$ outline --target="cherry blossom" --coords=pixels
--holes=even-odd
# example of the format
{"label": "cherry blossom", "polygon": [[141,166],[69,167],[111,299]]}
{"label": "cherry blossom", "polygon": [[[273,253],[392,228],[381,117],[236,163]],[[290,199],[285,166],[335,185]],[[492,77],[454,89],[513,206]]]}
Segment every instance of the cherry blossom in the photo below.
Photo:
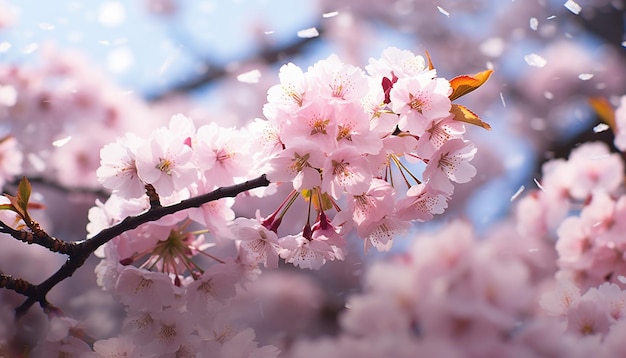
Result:
{"label": "cherry blossom", "polygon": [[476,175],[476,170],[469,162],[474,156],[477,150],[472,144],[460,139],[452,139],[446,143],[434,153],[427,166],[424,172],[424,178],[430,186],[437,190],[450,194],[454,190],[451,181],[459,183],[463,183],[467,182]]}
{"label": "cherry blossom", "polygon": [[165,196],[171,195],[176,190],[180,190],[193,183],[198,179],[198,169],[195,167],[192,149],[185,143],[185,139],[175,135],[171,131],[163,127],[155,130],[145,143],[138,147],[135,161],[137,169],[137,174],[142,181],[147,184],[152,184],[158,193]]}

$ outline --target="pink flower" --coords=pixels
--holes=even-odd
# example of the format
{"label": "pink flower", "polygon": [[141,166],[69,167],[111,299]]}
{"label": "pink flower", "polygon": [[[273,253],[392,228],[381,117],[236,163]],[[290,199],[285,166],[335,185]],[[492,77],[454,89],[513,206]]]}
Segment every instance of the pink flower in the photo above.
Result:
{"label": "pink flower", "polygon": [[446,193],[451,194],[454,188],[450,181],[461,183],[467,182],[476,175],[476,170],[469,162],[474,156],[477,150],[470,142],[459,139],[453,139],[448,141],[438,150],[433,155],[429,161],[423,174],[425,179],[432,188]]}
{"label": "pink flower", "polygon": [[558,280],[556,287],[552,290],[544,293],[539,300],[541,307],[549,313],[556,316],[565,316],[573,304],[577,303],[580,298],[580,290],[571,280]]}
{"label": "pink flower", "polygon": [[286,182],[293,181],[293,186],[295,190],[310,189],[321,185],[321,177],[320,170],[324,163],[325,158],[319,147],[309,142],[302,142],[300,145],[288,148],[278,154],[270,160],[267,177],[271,182]]}
{"label": "pink flower", "polygon": [[335,113],[337,129],[336,132],[336,139],[338,147],[347,146],[354,146],[360,153],[367,154],[377,154],[382,148],[382,141],[376,132],[370,130],[370,122],[361,104],[349,103],[348,104],[338,105]]}
{"label": "pink flower", "polygon": [[278,268],[278,254],[280,247],[276,233],[264,227],[258,220],[243,218],[237,218],[233,223],[233,235],[239,244],[239,258],[246,264],[256,265],[261,263],[268,268]]}
{"label": "pink flower", "polygon": [[288,263],[290,263],[297,267],[317,270],[323,266],[327,260],[335,260],[333,247],[325,242],[325,240],[319,240],[315,239],[309,240],[300,234],[298,235],[289,235],[280,239],[280,247],[281,245],[280,256]]}
{"label": "pink flower", "polygon": [[398,219],[394,214],[387,214],[379,220],[366,222],[357,228],[357,232],[359,236],[365,239],[364,243],[364,247],[367,252],[372,245],[379,251],[389,251],[393,244],[393,239],[404,233],[409,229],[410,223],[406,221]]}
{"label": "pink flower", "polygon": [[126,266],[119,276],[115,289],[116,293],[120,296],[121,301],[132,310],[145,310],[149,312],[160,312],[164,306],[168,306],[174,304],[175,292],[171,279],[165,274],[157,272],[152,272],[130,266]]}
{"label": "pink flower", "polygon": [[571,306],[567,313],[567,325],[566,332],[576,333],[582,336],[590,335],[605,334],[609,331],[610,322],[609,321],[609,316],[605,307],[602,307],[601,303],[591,299],[582,299],[579,300]]}
{"label": "pink flower", "polygon": [[449,116],[442,119],[433,120],[420,137],[417,144],[416,153],[423,158],[428,158],[432,156],[434,152],[443,146],[448,141],[455,138],[462,138],[462,134],[466,131],[463,122],[453,120],[453,116]]}
{"label": "pink flower", "polygon": [[248,142],[240,132],[233,128],[221,128],[214,121],[211,124],[200,127],[197,132],[196,141],[194,144],[194,150],[197,156],[198,165],[204,172],[208,182],[212,185],[219,186],[231,185],[235,183],[238,178],[246,178],[251,167],[249,153]]}
{"label": "pink flower", "polygon": [[399,201],[397,204],[397,213],[399,218],[405,220],[411,220],[428,221],[432,219],[434,214],[442,214],[447,207],[448,194],[434,189],[430,186],[422,183],[411,187],[407,192],[407,196]]}
{"label": "pink flower", "polygon": [[180,190],[195,182],[198,178],[198,171],[193,159],[193,153],[191,149],[185,142],[185,138],[179,137],[175,135],[167,128],[159,128],[153,132],[147,141],[137,148],[136,162],[137,172],[140,179],[147,184],[152,184],[159,195],[168,196],[172,194],[175,190]]}
{"label": "pink flower", "polygon": [[353,221],[358,227],[368,221],[378,221],[393,211],[395,203],[394,202],[395,191],[391,185],[387,182],[379,179],[372,179],[368,190],[358,195],[352,195],[348,202],[348,210],[344,210],[347,214],[351,214]]}
{"label": "pink flower", "polygon": [[385,77],[390,78],[394,75],[400,78],[415,76],[424,72],[428,71],[425,60],[422,56],[417,56],[412,52],[408,50],[402,50],[395,47],[387,47],[381,54],[381,59],[376,59],[370,58],[369,63],[365,68],[370,75],[379,78]]}
{"label": "pink flower", "polygon": [[145,194],[145,185],[139,177],[137,172],[136,161],[136,150],[144,143],[143,139],[131,133],[127,133],[125,137],[121,138],[117,138],[116,142],[105,145],[100,151],[101,162],[99,167],[96,172],[98,180],[103,186],[114,191],[125,197],[134,198],[139,197]]}
{"label": "pink flower", "polygon": [[367,93],[368,83],[364,73],[360,68],[347,64],[342,63],[337,56],[333,54],[325,60],[319,61],[312,66],[309,70],[311,81],[315,83],[319,95],[325,99],[330,99],[336,101],[345,101],[349,102],[360,101],[363,96]]}
{"label": "pink flower", "polygon": [[265,105],[263,110],[266,117],[272,120],[276,118],[276,110],[279,109],[285,112],[292,112],[297,110],[304,105],[306,101],[310,101],[309,94],[309,82],[308,75],[304,74],[301,68],[292,63],[288,63],[280,68],[279,73],[280,84],[272,86],[268,91],[267,99],[268,103]]}
{"label": "pink flower", "polygon": [[191,312],[216,312],[224,306],[230,298],[234,297],[236,293],[236,285],[242,278],[240,268],[235,264],[231,262],[225,264],[219,263],[214,264],[208,269],[197,279],[190,283],[185,289],[186,308]]}
{"label": "pink flower", "polygon": [[366,168],[364,159],[353,147],[344,147],[332,153],[326,160],[322,172],[323,175],[321,188],[323,192],[327,192],[337,200],[345,192],[356,194],[360,194],[366,191],[372,178],[371,174]]}
{"label": "pink flower", "polygon": [[398,126],[402,131],[409,131],[412,135],[422,136],[432,121],[438,119],[444,118],[449,116],[451,107],[451,102],[448,97],[452,90],[448,81],[440,78],[434,78],[434,73],[431,71],[409,78],[401,78],[394,85],[390,93],[391,109],[396,113],[400,115]]}
{"label": "pink flower", "polygon": [[337,138],[338,134],[337,119],[335,113],[337,110],[337,106],[331,105],[325,100],[318,97],[311,102],[308,106],[298,111],[293,113],[290,122],[282,128],[280,138],[287,147],[299,146],[303,140],[310,142],[318,146],[318,151],[325,152],[331,152],[337,148]]}

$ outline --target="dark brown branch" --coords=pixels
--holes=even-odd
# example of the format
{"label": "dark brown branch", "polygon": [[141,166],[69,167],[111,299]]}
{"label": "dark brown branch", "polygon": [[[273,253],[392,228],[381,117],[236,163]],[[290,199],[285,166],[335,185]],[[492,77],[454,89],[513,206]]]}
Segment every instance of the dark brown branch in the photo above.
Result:
{"label": "dark brown branch", "polygon": [[174,205],[163,207],[154,207],[142,214],[128,217],[119,223],[102,231],[91,238],[78,242],[71,243],[72,247],[68,259],[57,272],[40,284],[34,287],[34,291],[29,291],[28,297],[16,310],[16,315],[18,319],[26,313],[32,305],[38,302],[45,308],[51,305],[46,300],[47,293],[60,282],[69,277],[76,271],[97,248],[123,233],[133,229],[144,223],[155,221],[163,217],[186,209],[200,207],[204,204],[228,197],[234,197],[241,193],[252,189],[266,186],[270,184],[265,175],[239,184],[226,187],[221,187],[209,193],[190,198]]}
{"label": "dark brown branch", "polygon": [[35,244],[44,247],[53,252],[63,254],[72,255],[75,247],[76,246],[74,242],[67,242],[50,236],[40,228],[38,223],[33,223],[33,227],[39,230],[34,231],[24,230],[17,230],[13,228],[1,221],[0,222],[0,232],[8,234],[20,241],[30,244]]}
{"label": "dark brown branch", "polygon": [[36,286],[32,284],[25,280],[17,278],[13,278],[11,275],[1,274],[0,272],[0,288],[4,288],[12,290],[22,295],[29,296],[35,296],[37,290]]}

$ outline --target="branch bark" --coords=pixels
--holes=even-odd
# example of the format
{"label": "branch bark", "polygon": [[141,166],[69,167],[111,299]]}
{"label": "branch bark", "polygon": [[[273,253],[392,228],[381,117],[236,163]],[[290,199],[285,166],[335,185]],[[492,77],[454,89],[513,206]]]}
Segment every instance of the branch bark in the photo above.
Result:
{"label": "branch bark", "polygon": [[[97,248],[123,233],[136,228],[145,223],[155,221],[165,216],[187,209],[200,207],[204,204],[227,197],[234,197],[241,193],[252,189],[266,186],[270,184],[265,175],[258,177],[239,184],[219,188],[209,193],[199,195],[169,206],[153,206],[141,215],[127,217],[119,223],[100,232],[96,235],[88,239],[76,242],[66,242],[47,235],[38,241],[28,242],[38,244],[50,249],[59,245],[58,241],[62,242],[64,247],[72,247],[62,252],[69,256],[66,262],[50,277],[38,285],[34,285],[24,280],[14,278],[9,275],[0,274],[0,288],[12,289],[28,298],[16,309],[16,319],[22,317],[35,303],[39,303],[42,308],[46,309],[51,306],[46,297],[49,291],[59,283],[72,275],[87,259]],[[21,231],[9,229],[3,224],[2,232],[8,233],[17,238],[22,235]]]}

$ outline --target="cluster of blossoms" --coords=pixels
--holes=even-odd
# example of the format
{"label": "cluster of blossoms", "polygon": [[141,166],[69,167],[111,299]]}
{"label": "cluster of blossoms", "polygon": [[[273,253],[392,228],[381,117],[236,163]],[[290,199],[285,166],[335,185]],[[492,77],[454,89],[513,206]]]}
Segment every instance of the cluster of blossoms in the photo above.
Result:
{"label": "cluster of blossoms", "polygon": [[289,356],[299,358],[319,356],[408,357],[418,356],[473,357],[497,356],[516,357],[617,357],[626,354],[623,337],[626,332],[626,274],[623,218],[625,213],[624,162],[618,153],[611,153],[605,143],[585,143],[573,150],[568,159],[556,159],[545,163],[539,188],[528,193],[516,203],[515,216],[478,240],[472,233],[472,227],[466,222],[452,222],[439,232],[419,238],[407,252],[390,261],[375,264],[366,275],[364,292],[351,297],[340,320],[342,330],[338,337],[312,341],[298,341]]}
{"label": "cluster of blossoms", "polygon": [[[394,236],[408,228],[412,220],[425,221],[444,211],[457,183],[467,182],[477,173],[469,163],[477,149],[463,138],[464,122],[487,126],[468,110],[451,101],[480,86],[489,76],[490,70],[477,77],[461,76],[450,81],[437,77],[431,62],[408,51],[391,48],[384,51],[381,59],[371,60],[366,72],[333,56],[319,62],[305,72],[291,63],[280,69],[280,83],[269,90],[264,120],[258,119],[244,129],[218,127],[215,123],[197,127],[191,119],[180,114],[172,117],[168,126],[155,129],[146,137],[129,133],[102,147],[97,177],[100,183],[113,192],[109,199],[89,210],[89,238],[129,216],[138,215],[156,205],[165,206],[264,174],[274,186],[251,194],[264,196],[286,186],[290,192],[280,206],[266,218],[235,218],[232,199],[222,199],[176,213],[129,230],[105,244],[96,253],[102,260],[96,269],[99,285],[125,304],[127,317],[122,338],[96,342],[93,346],[98,354],[131,354],[140,344],[145,357],[210,351],[222,356],[271,356],[277,353],[273,346],[258,347],[253,333],[227,314],[229,302],[245,289],[245,280],[257,275],[259,264],[269,268],[278,267],[279,258],[300,268],[319,269],[326,261],[343,260],[346,254],[346,237],[353,228],[369,247],[389,251]],[[308,205],[299,234],[281,233],[284,215],[301,196]],[[75,342],[77,327],[60,329],[71,334],[46,346],[61,352],[71,349],[82,351],[85,345]]]}
{"label": "cluster of blossoms", "polygon": [[[373,246],[380,250],[390,250],[394,236],[408,227],[411,220],[425,221],[443,212],[454,189],[453,182],[468,182],[477,172],[469,163],[477,149],[463,138],[467,110],[450,101],[469,91],[465,88],[456,93],[452,82],[436,77],[436,72],[422,57],[391,47],[384,51],[381,59],[371,61],[367,68],[369,75],[357,67],[342,63],[335,55],[317,63],[306,72],[291,63],[280,69],[280,83],[270,89],[264,110],[267,120],[257,120],[245,129],[221,128],[214,124],[204,125],[197,129],[189,118],[179,115],[173,117],[168,127],[157,128],[148,139],[129,134],[102,149],[98,178],[105,187],[113,190],[112,205],[102,205],[101,225],[91,224],[93,233],[120,220],[135,209],[147,209],[145,186],[152,185],[165,205],[264,173],[277,186],[287,182],[294,188],[274,213],[265,218],[235,220],[230,231],[225,228],[233,218],[232,201],[222,200],[178,216],[168,222],[181,222],[187,214],[189,219],[206,227],[218,238],[236,238],[240,261],[251,266],[277,267],[279,257],[297,266],[316,269],[329,260],[342,259],[345,255],[345,237],[352,228],[365,240],[365,247]],[[279,236],[279,228],[285,214],[300,195],[308,201],[308,209],[299,234]],[[131,249],[122,258],[153,244],[139,239],[137,248],[126,238],[124,246]],[[119,209],[118,205],[132,205],[130,210]]]}

